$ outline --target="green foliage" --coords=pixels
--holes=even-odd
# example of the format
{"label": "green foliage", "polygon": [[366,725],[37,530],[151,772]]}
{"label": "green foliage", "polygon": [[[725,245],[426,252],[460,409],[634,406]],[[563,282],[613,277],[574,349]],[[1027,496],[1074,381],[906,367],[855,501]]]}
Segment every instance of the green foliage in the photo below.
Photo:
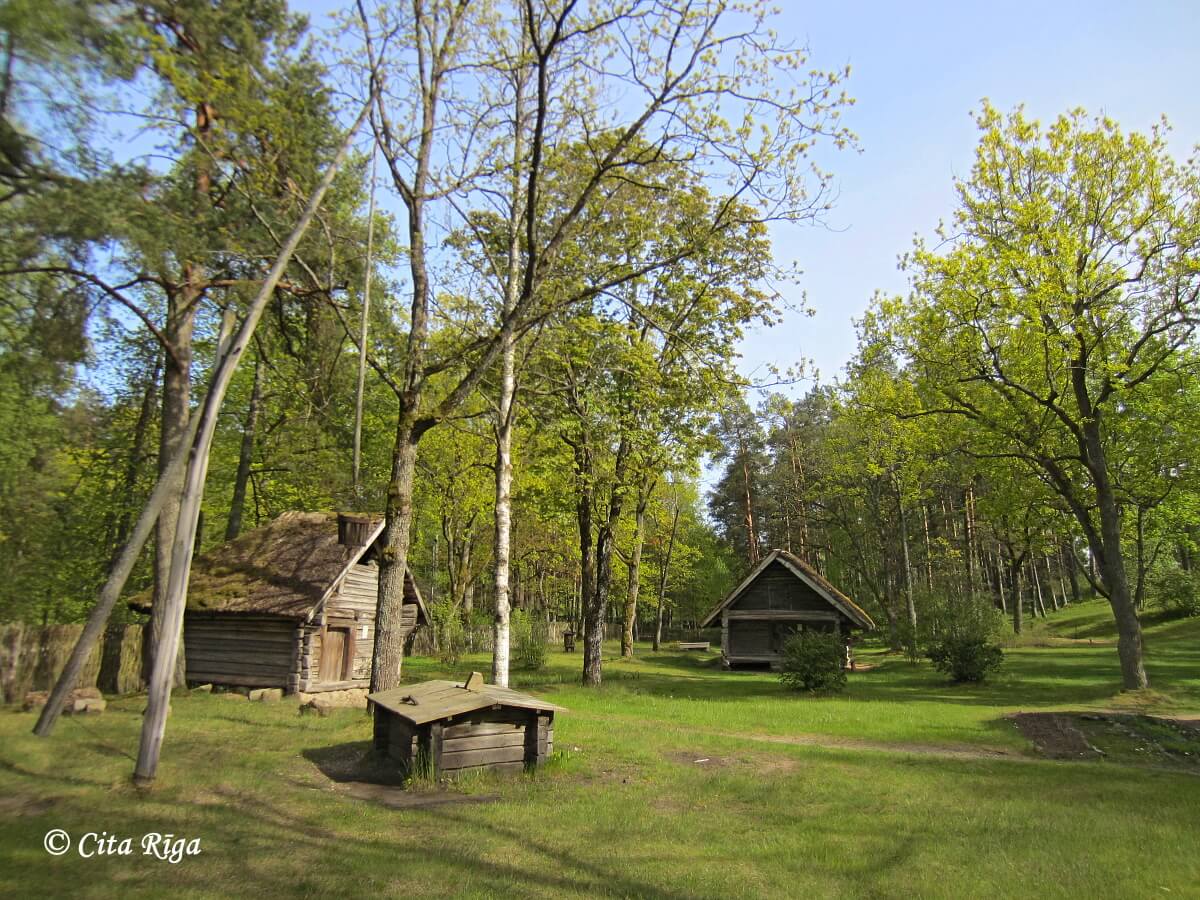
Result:
{"label": "green foliage", "polygon": [[450,600],[441,600],[428,604],[428,608],[433,629],[437,656],[442,663],[449,666],[457,664],[465,650],[466,636],[460,611]]}
{"label": "green foliage", "polygon": [[951,676],[955,683],[976,683],[984,681],[989,673],[998,667],[1003,660],[1003,652],[999,645],[989,643],[984,638],[969,636],[949,636],[932,645],[927,652],[936,669]]}
{"label": "green foliage", "polygon": [[921,604],[923,631],[929,643],[924,655],[928,656],[938,670],[951,676],[955,682],[980,682],[1002,662],[1002,650],[996,642],[1004,626],[1004,614],[992,604],[990,596],[943,595],[923,595]]}
{"label": "green foliage", "polygon": [[1005,621],[1003,613],[995,607],[989,594],[972,597],[949,593],[939,593],[931,594],[923,592],[918,595],[923,635],[929,639],[964,638],[992,641],[999,637],[1004,627]]}
{"label": "green foliage", "polygon": [[847,678],[845,667],[845,641],[839,633],[810,630],[800,630],[785,642],[782,652],[782,670],[779,677],[784,686],[795,691],[822,691],[835,692],[844,689]]}
{"label": "green foliage", "polygon": [[517,666],[522,669],[534,671],[540,670],[545,666],[548,650],[549,629],[544,616],[524,610],[516,610],[511,613],[510,625],[514,649],[513,656]]}
{"label": "green foliage", "polygon": [[1200,616],[1200,578],[1194,573],[1172,566],[1155,573],[1150,586],[1151,591],[1157,602],[1164,610],[1182,616]]}

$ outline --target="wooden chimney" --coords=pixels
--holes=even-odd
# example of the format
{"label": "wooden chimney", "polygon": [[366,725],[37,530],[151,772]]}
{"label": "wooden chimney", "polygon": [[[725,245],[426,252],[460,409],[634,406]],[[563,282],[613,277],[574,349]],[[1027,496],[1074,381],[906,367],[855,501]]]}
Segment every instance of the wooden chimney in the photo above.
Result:
{"label": "wooden chimney", "polygon": [[369,540],[372,532],[372,522],[368,516],[345,513],[338,513],[338,540],[341,545],[355,548],[364,546]]}

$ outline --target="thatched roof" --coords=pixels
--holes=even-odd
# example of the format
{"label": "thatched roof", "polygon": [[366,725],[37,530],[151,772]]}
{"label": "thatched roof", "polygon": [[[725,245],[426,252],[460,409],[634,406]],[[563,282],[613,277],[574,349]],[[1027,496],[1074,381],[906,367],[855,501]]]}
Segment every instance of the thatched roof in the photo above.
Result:
{"label": "thatched roof", "polygon": [[[331,592],[352,564],[363,556],[382,531],[382,520],[372,520],[367,545],[356,547],[345,546],[338,541],[338,517],[336,513],[292,511],[284,513],[268,523],[194,559],[189,582],[188,611],[272,615],[305,620]],[[417,603],[424,614],[424,604],[410,573],[406,577],[405,602]],[[129,602],[132,607],[146,611],[152,605],[152,591],[145,591]]]}
{"label": "thatched roof", "polygon": [[771,564],[777,561],[790,570],[798,578],[803,581],[854,624],[869,631],[876,627],[869,615],[845,595],[838,590],[816,570],[794,555],[781,549],[775,549],[758,564],[735,589],[728,594],[700,623],[701,627],[707,627],[716,620],[722,611],[733,604]]}

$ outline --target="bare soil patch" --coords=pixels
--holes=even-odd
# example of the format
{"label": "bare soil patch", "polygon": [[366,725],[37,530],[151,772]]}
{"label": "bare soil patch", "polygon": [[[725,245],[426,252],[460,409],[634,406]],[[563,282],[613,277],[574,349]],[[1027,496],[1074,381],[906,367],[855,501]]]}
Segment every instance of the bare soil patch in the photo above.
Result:
{"label": "bare soil patch", "polygon": [[939,756],[950,759],[977,760],[1027,760],[1028,758],[1007,750],[963,745],[951,745],[908,742],[882,742],[826,735],[795,734],[790,735],[746,734],[748,740],[770,743],[823,747],[829,749],[846,749]]}
{"label": "bare soil patch", "polygon": [[1098,749],[1090,744],[1082,731],[1073,724],[1073,716],[1056,713],[1016,713],[1012,717],[1020,733],[1033,743],[1039,754],[1049,759],[1096,759],[1103,755]]}
{"label": "bare soil patch", "polygon": [[14,817],[39,815],[48,811],[58,803],[58,798],[53,797],[36,798],[14,794],[6,796],[0,796],[0,817]]}
{"label": "bare soil patch", "polygon": [[1020,732],[1032,741],[1040,754],[1048,758],[1061,759],[1102,759],[1120,764],[1149,766],[1200,774],[1200,721],[1188,718],[1178,718],[1119,712],[1100,713],[1086,712],[1062,712],[1058,713],[1018,713],[1012,717]]}
{"label": "bare soil patch", "polygon": [[664,753],[665,757],[673,761],[684,765],[710,769],[718,769],[727,768],[740,762],[732,757],[714,755],[695,751],[677,750]]}

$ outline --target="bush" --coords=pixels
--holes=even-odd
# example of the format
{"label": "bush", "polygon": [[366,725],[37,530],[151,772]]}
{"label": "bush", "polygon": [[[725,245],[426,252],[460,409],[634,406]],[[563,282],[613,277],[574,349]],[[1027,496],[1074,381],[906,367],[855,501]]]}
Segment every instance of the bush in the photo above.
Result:
{"label": "bush", "polygon": [[510,618],[511,635],[515,650],[514,655],[519,668],[531,670],[539,670],[545,665],[548,649],[549,628],[543,617],[523,610],[514,610]]}
{"label": "bush", "polygon": [[1001,648],[985,639],[977,636],[949,636],[929,647],[928,655],[937,670],[951,676],[954,682],[959,683],[984,681],[987,675],[1001,664],[1003,657]]}
{"label": "bush", "polygon": [[445,665],[452,666],[458,663],[464,650],[465,634],[460,610],[449,600],[431,603],[428,607],[435,638],[437,658]]}
{"label": "bush", "polygon": [[920,607],[922,632],[919,636],[919,642],[922,647],[942,642],[950,638],[971,638],[990,643],[997,642],[1006,629],[1006,618],[1003,612],[995,607],[989,591],[979,591],[974,596],[960,593],[925,594],[924,605]]}
{"label": "bush", "polygon": [[802,630],[790,637],[782,647],[783,658],[780,679],[787,688],[799,691],[841,691],[845,686],[847,678],[845,670],[845,642],[839,633]]}
{"label": "bush", "polygon": [[1159,604],[1165,611],[1184,616],[1200,616],[1200,587],[1194,574],[1177,567],[1172,567],[1154,574],[1151,584],[1151,589]]}

